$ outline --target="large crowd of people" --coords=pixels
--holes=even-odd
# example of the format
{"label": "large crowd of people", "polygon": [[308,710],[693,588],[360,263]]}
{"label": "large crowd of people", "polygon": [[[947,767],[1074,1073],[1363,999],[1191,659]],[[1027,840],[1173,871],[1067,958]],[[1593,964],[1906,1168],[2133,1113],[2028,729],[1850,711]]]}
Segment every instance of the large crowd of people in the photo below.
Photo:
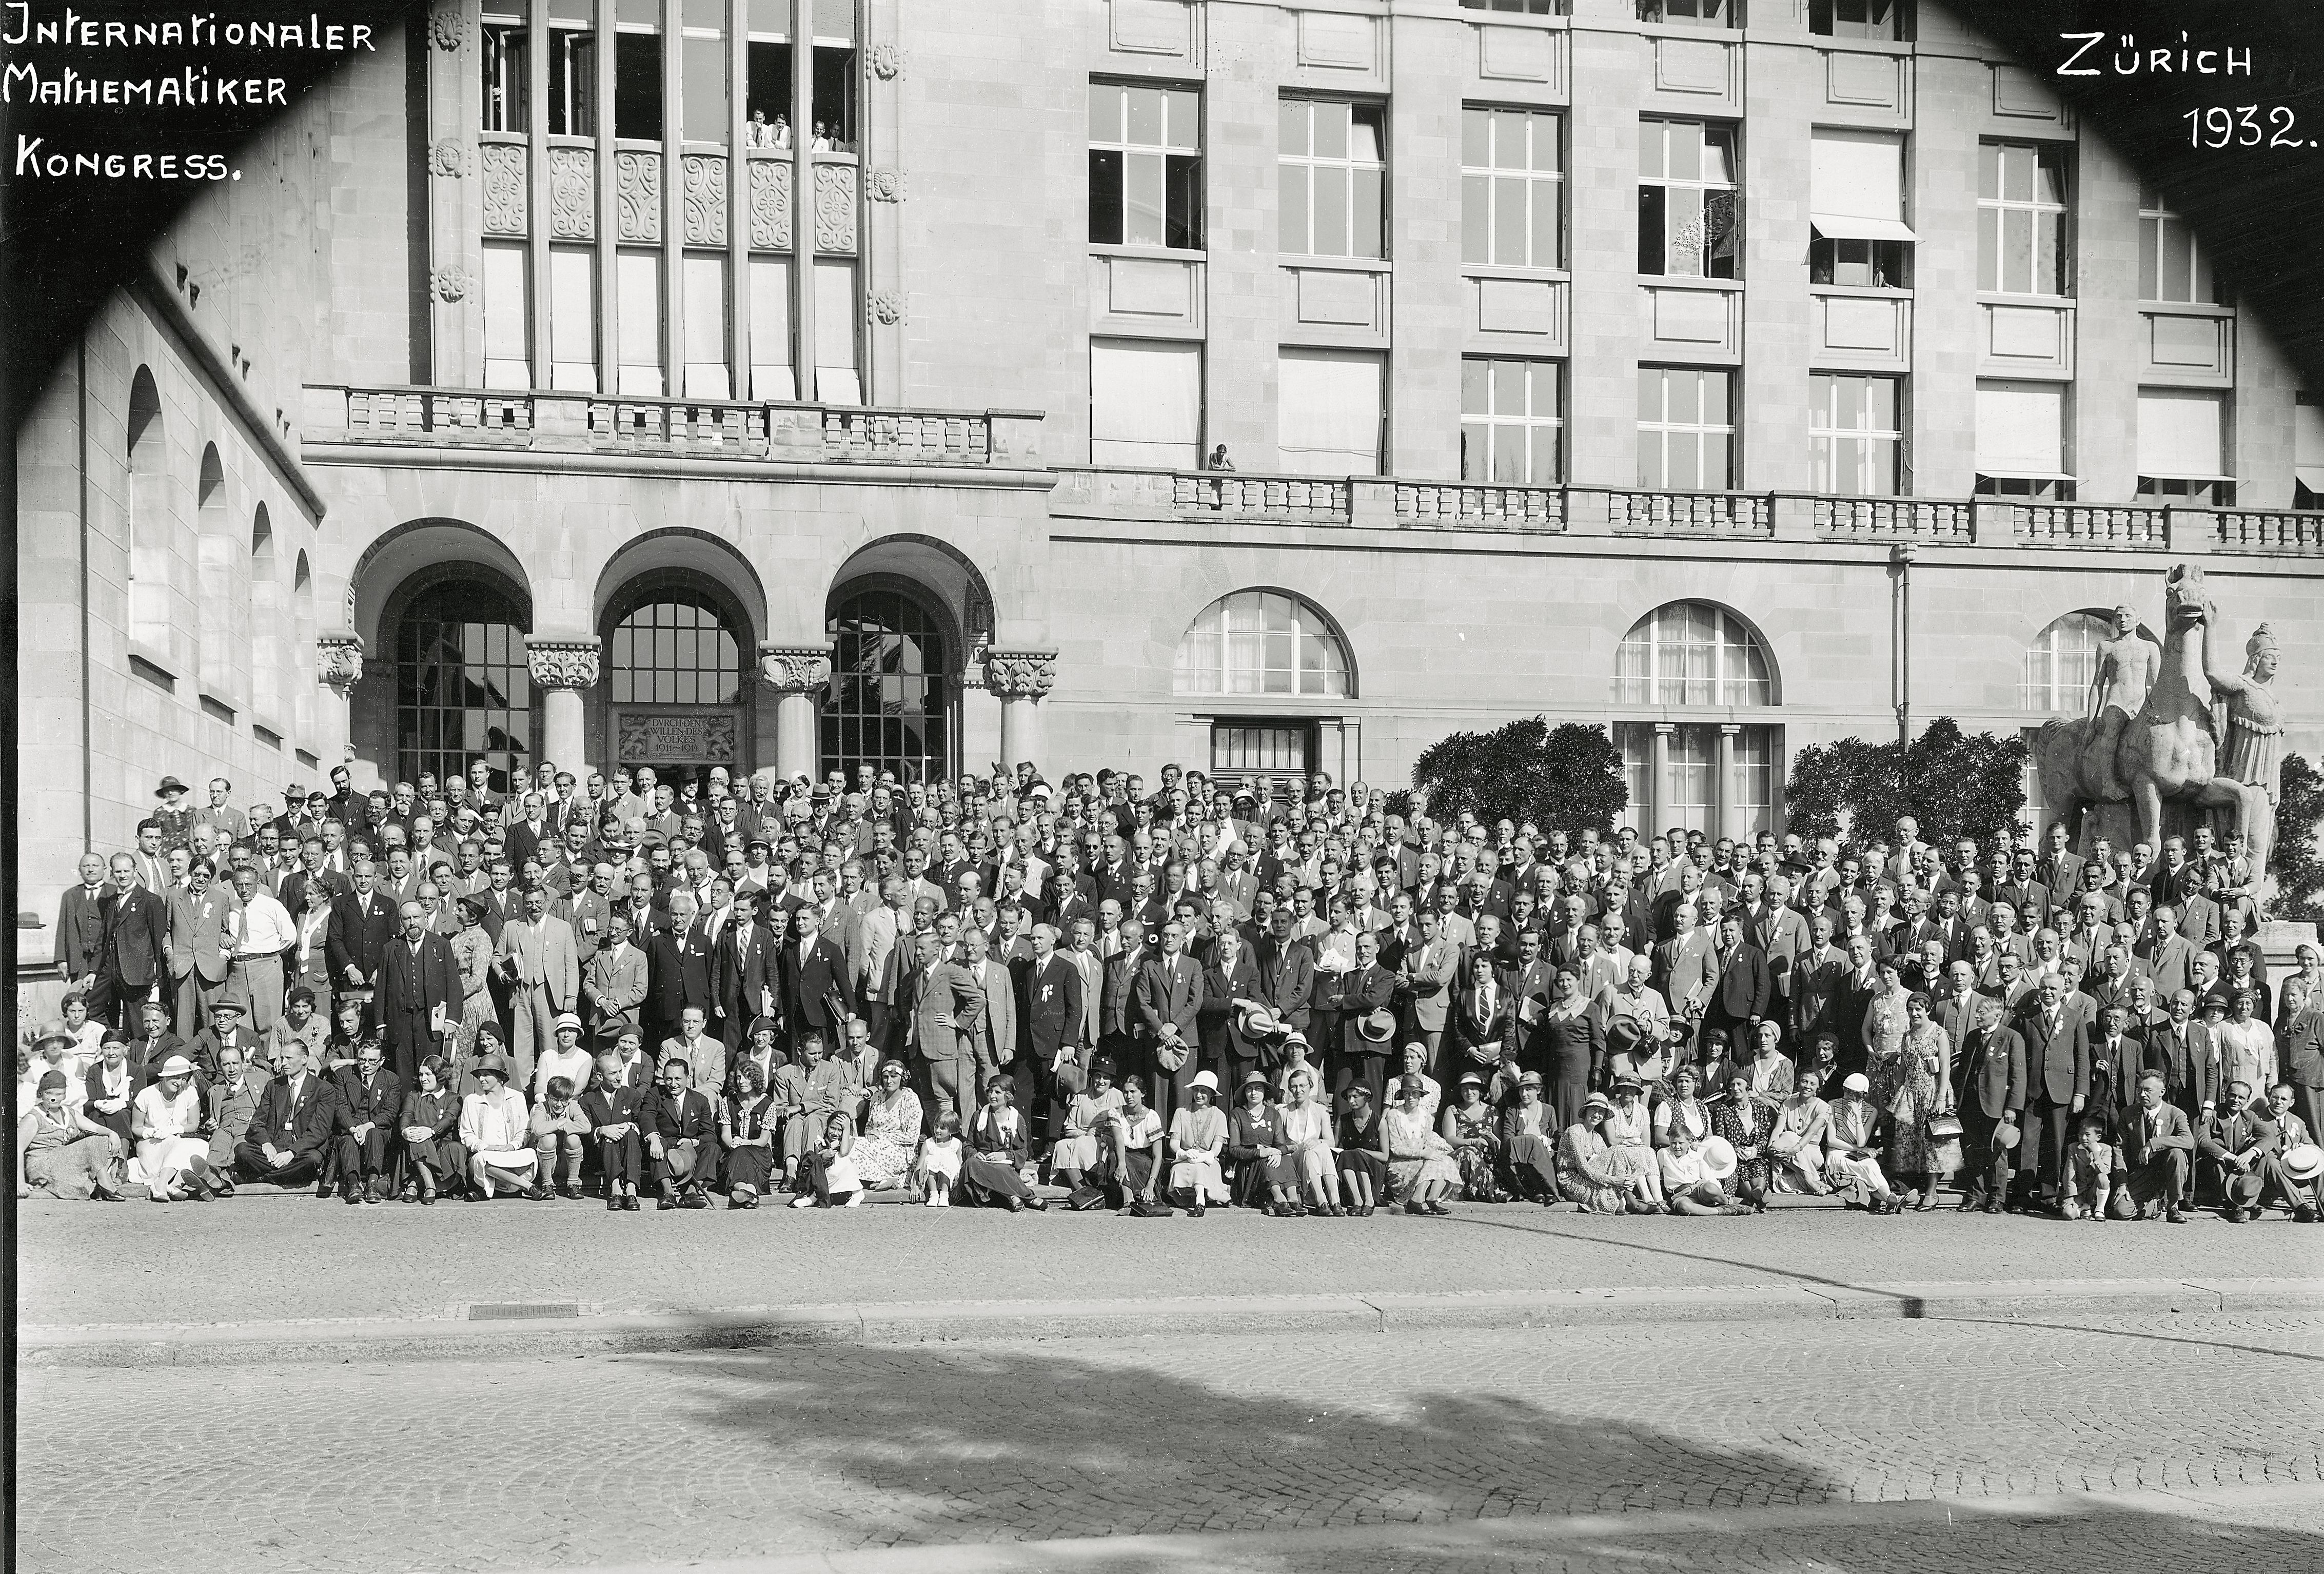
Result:
{"label": "large crowd of people", "polygon": [[1554,827],[1392,812],[1390,794],[1317,776],[1259,794],[1177,769],[1041,778],[1030,767],[927,785],[863,769],[822,780],[556,769],[503,783],[481,761],[469,777],[357,793],[346,770],[277,806],[165,778],[132,847],[88,852],[57,910],[63,1011],[19,1046],[18,1194],[204,1201],[260,1182],[355,1203],[600,1198],[607,1210],[853,1206],[886,1192],[914,1203],[1194,1215],[1231,1205],[1281,1217],[1447,1213],[1452,1201],[1570,1203],[1593,1213],[1752,1215],[1783,1195],[1832,1196],[1873,1215],[1953,1205],[2080,1220],[2324,1218],[2324,964],[2311,946],[2271,979],[2241,846],[2211,834],[2075,853],[2064,825],[1932,847],[1911,820],[1851,841]]}

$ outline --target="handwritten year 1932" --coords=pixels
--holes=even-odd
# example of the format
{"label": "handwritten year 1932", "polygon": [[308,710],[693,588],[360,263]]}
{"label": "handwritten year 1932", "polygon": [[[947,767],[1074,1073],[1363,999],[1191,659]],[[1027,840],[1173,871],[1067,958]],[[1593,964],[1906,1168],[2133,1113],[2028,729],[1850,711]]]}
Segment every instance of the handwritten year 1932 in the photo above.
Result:
{"label": "handwritten year 1932", "polygon": [[2293,110],[2282,106],[2249,105],[2236,106],[2215,106],[2185,113],[2181,117],[2190,123],[2190,146],[2222,150],[2229,146],[2286,148],[2313,148],[2318,143],[2301,134]]}

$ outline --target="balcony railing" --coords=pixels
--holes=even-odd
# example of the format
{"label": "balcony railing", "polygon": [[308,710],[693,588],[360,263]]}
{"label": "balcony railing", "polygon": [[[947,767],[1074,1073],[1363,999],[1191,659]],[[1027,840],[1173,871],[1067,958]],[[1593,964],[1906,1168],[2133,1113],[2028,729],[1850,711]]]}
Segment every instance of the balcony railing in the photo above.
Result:
{"label": "balcony railing", "polygon": [[2204,543],[2222,551],[2282,554],[2324,555],[2324,513],[2283,511],[2227,510],[2213,512],[2214,528]]}
{"label": "balcony railing", "polygon": [[1214,472],[1173,473],[1171,479],[1172,507],[1179,511],[1255,519],[1347,523],[1351,516],[1351,483],[1346,479]]}
{"label": "balcony railing", "polygon": [[1975,540],[1973,506],[1969,502],[1902,497],[1817,496],[1810,497],[1812,528],[1819,538],[1831,540],[1900,541],[1969,544]]}
{"label": "balcony railing", "polygon": [[432,447],[475,447],[562,453],[687,456],[803,464],[1038,467],[1038,414],[953,411],[597,395],[558,391],[309,385],[309,440]]}
{"label": "balcony railing", "polygon": [[2013,517],[2013,535],[2024,545],[2127,549],[2164,550],[2172,545],[2166,510],[2162,506],[2032,502],[2012,502],[2007,505]]}
{"label": "balcony railing", "polygon": [[1674,536],[1765,538],[1774,535],[1774,506],[1771,495],[1737,492],[1690,492],[1616,489],[1606,492],[1609,526],[1616,532]]}
{"label": "balcony railing", "polygon": [[1562,532],[1566,527],[1566,494],[1556,487],[1399,481],[1393,483],[1393,509],[1397,524],[1450,529]]}

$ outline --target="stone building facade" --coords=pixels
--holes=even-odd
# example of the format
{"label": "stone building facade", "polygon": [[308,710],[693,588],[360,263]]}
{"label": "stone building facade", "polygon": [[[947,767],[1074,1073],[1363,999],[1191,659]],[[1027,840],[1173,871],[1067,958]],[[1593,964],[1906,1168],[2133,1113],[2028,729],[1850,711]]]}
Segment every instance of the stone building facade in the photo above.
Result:
{"label": "stone building facade", "polygon": [[145,272],[94,321],[22,430],[25,905],[50,907],[82,843],[126,844],[161,774],[230,777],[240,802],[347,764],[364,787],[484,760],[744,769],[1195,766],[1260,779],[1304,769],[1393,783],[1443,733],[1538,712],[1616,729],[1641,821],[1744,830],[1781,824],[1783,761],[1804,744],[1954,716],[1971,728],[2024,727],[2081,706],[2096,614],[2126,601],[2153,620],[2170,563],[2204,565],[2234,653],[2263,619],[2281,636],[2292,749],[2324,746],[2324,411],[2154,192],[2045,88],[1932,4],[1657,0],[444,0],[311,95],[152,252]]}

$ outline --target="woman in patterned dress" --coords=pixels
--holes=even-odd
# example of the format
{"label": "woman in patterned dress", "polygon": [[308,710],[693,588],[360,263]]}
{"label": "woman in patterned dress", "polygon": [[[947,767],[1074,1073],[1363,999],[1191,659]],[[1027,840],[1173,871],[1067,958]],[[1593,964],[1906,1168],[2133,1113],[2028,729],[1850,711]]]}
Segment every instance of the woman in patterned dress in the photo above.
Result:
{"label": "woman in patterned dress", "polygon": [[1560,1194],[1586,1211],[1603,1213],[1655,1213],[1662,1210],[1645,1192],[1643,1174],[1630,1162],[1618,1154],[1605,1134],[1605,1127],[1614,1109],[1611,1102],[1601,1094],[1592,1093],[1586,1099],[1581,1120],[1565,1128],[1559,1140],[1557,1157],[1557,1185]]}
{"label": "woman in patterned dress", "polygon": [[456,1038],[458,1063],[465,1067],[475,1052],[477,1028],[493,1015],[488,983],[493,954],[491,941],[480,922],[485,904],[480,897],[464,897],[456,903],[460,926],[448,941],[459,970],[463,997],[463,1010]]}
{"label": "woman in patterned dress", "polygon": [[872,1098],[865,1114],[863,1132],[850,1155],[864,1190],[893,1189],[902,1185],[920,1143],[923,1110],[916,1093],[906,1083],[905,1067],[892,1059],[881,1064],[878,1076],[879,1090]]}
{"label": "woman in patterned dress", "polygon": [[1713,1131],[1730,1145],[1737,1155],[1737,1168],[1727,1187],[1741,1201],[1764,1213],[1773,1177],[1773,1157],[1769,1146],[1775,1126],[1775,1107],[1751,1091],[1745,1082],[1738,1080],[1729,1084],[1727,1097],[1711,1106]]}
{"label": "woman in patterned dress", "polygon": [[1483,1077],[1472,1071],[1462,1075],[1458,1085],[1456,1103],[1445,1109],[1441,1118],[1440,1132],[1451,1146],[1462,1176],[1466,1197],[1471,1201],[1497,1202],[1504,1200],[1495,1180],[1502,1146],[1497,1112],[1483,1100]]}
{"label": "woman in patterned dress", "polygon": [[1923,1211],[1935,1208],[1938,1183],[1959,1169],[1960,1153],[1958,1140],[1932,1141],[1927,1135],[1927,1121],[1954,1108],[1948,1067],[1948,1045],[1943,1030],[1932,1021],[1930,997],[1916,990],[1906,997],[1906,1031],[1894,1056],[1874,1059],[1868,1067],[1874,1105],[1890,1116],[1892,1126],[1883,1166],[1908,1189],[1903,1202]]}

